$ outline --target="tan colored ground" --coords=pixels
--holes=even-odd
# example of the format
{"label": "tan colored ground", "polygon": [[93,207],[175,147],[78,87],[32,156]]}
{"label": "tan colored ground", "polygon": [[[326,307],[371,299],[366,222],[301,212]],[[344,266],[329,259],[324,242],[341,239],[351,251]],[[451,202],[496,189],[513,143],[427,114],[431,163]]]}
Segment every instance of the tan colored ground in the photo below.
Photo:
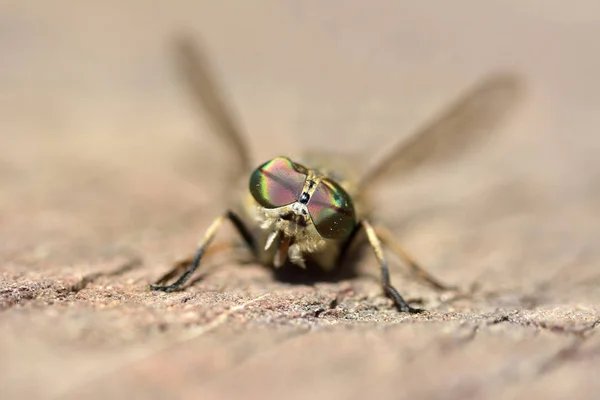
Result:
{"label": "tan colored ground", "polygon": [[[363,5],[356,2],[235,1],[141,2],[28,1],[4,0],[0,6],[0,398],[239,398],[250,395],[260,399],[535,398],[598,398],[600,366],[600,202],[599,69],[600,8],[595,1],[440,1],[428,6],[382,0]],[[496,69],[514,69],[527,77],[528,99],[499,131],[493,142],[457,162],[390,185],[380,197],[379,213],[423,264],[446,282],[476,289],[473,298],[455,299],[408,279],[401,268],[394,269],[393,280],[405,295],[431,311],[427,316],[398,315],[379,291],[375,260],[368,256],[361,264],[362,277],[335,283],[293,285],[275,281],[267,269],[223,260],[201,281],[177,294],[154,294],[146,287],[180,257],[187,256],[213,217],[222,211],[217,193],[222,152],[192,109],[174,72],[167,45],[172,34],[186,29],[203,39],[247,131],[257,161],[311,147],[380,156],[387,143],[406,135],[482,76]]]}

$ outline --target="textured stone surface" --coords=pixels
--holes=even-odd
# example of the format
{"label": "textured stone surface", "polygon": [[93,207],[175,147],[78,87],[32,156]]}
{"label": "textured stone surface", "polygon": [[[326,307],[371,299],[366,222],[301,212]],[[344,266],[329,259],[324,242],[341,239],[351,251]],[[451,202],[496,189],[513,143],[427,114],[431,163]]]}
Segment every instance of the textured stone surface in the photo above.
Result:
{"label": "textured stone surface", "polygon": [[[588,0],[576,8],[562,1],[463,1],[428,6],[380,0],[367,7],[345,2],[184,2],[104,1],[93,6],[73,1],[46,3],[8,0],[0,5],[0,328],[0,389],[2,398],[237,398],[251,395],[262,399],[293,398],[596,398],[598,389],[600,302],[600,168],[598,126],[600,52],[593,50],[600,29],[598,5]],[[387,144],[407,135],[482,76],[499,68],[522,72],[528,86],[528,98],[498,131],[493,142],[442,168],[424,170],[405,181],[391,181],[379,196],[378,214],[402,240],[404,246],[436,276],[472,294],[465,297],[436,292],[412,279],[394,263],[393,280],[404,295],[430,311],[427,315],[399,315],[379,292],[375,260],[367,253],[357,278],[309,285],[279,282],[261,266],[243,265],[224,254],[208,260],[203,278],[179,294],[150,293],[146,287],[176,260],[188,255],[212,219],[221,212],[224,149],[208,133],[202,117],[195,114],[175,73],[167,48],[170,35],[185,29],[204,41],[248,136],[256,160],[316,147],[372,157],[381,155]],[[232,232],[225,230],[218,240],[226,241]]]}

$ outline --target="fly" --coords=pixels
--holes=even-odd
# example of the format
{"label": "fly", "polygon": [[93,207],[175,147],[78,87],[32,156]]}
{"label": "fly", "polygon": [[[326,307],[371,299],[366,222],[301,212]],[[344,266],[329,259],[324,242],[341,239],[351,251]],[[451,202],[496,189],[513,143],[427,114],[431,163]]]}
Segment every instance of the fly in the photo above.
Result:
{"label": "fly", "polygon": [[[279,155],[254,168],[246,145],[202,53],[189,39],[179,39],[176,53],[181,71],[199,105],[211,122],[213,130],[233,153],[237,179],[252,171],[246,181],[246,192],[239,203],[216,218],[207,230],[193,258],[176,266],[149,288],[153,290],[169,292],[179,290],[197,269],[219,230],[226,221],[230,222],[240,235],[256,261],[278,269],[288,261],[303,269],[308,261],[328,272],[343,263],[350,247],[355,244],[369,244],[380,267],[383,292],[400,312],[416,313],[424,310],[411,307],[391,282],[384,247],[398,255],[418,277],[438,290],[449,289],[424,270],[403,248],[388,229],[372,222],[372,210],[368,197],[375,188],[391,178],[407,174],[426,164],[438,164],[457,157],[474,144],[489,135],[492,127],[516,100],[522,89],[521,80],[514,74],[502,73],[489,76],[455,102],[442,114],[406,140],[394,146],[386,156],[358,178],[329,166],[333,159],[327,157],[309,158],[304,162]],[[172,284],[165,284],[181,272],[181,274]],[[361,235],[367,240],[356,243]]]}

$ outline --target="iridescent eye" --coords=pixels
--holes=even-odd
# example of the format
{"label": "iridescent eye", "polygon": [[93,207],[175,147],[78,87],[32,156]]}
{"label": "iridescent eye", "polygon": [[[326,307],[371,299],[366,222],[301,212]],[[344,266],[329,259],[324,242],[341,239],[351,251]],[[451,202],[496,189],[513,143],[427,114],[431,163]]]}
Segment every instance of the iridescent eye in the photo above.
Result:
{"label": "iridescent eye", "polygon": [[339,185],[332,181],[323,179],[316,189],[309,200],[308,207],[311,217],[316,229],[321,236],[328,239],[344,239],[350,235],[356,223],[354,208],[350,197]]}
{"label": "iridescent eye", "polygon": [[278,208],[296,202],[302,191],[307,175],[299,171],[296,165],[290,159],[283,157],[279,157],[267,162],[254,171],[250,178],[250,191],[255,200],[262,206],[268,208]]}

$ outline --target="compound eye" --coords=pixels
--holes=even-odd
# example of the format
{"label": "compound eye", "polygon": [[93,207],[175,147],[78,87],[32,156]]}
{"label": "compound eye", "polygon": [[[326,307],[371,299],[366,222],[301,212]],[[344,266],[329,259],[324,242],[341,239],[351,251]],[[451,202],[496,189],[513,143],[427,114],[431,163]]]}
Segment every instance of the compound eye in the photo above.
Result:
{"label": "compound eye", "polygon": [[253,172],[250,178],[249,188],[252,195],[257,202],[262,206],[266,208],[278,208],[296,202],[301,194],[307,175],[299,171],[297,167],[290,159],[283,157],[278,157],[262,165]]}
{"label": "compound eye", "polygon": [[356,220],[354,208],[350,196],[345,192],[343,188],[333,181],[329,180],[322,180],[311,197],[307,206],[313,222],[317,231],[323,238],[340,240],[348,237],[352,232],[356,224]]}

